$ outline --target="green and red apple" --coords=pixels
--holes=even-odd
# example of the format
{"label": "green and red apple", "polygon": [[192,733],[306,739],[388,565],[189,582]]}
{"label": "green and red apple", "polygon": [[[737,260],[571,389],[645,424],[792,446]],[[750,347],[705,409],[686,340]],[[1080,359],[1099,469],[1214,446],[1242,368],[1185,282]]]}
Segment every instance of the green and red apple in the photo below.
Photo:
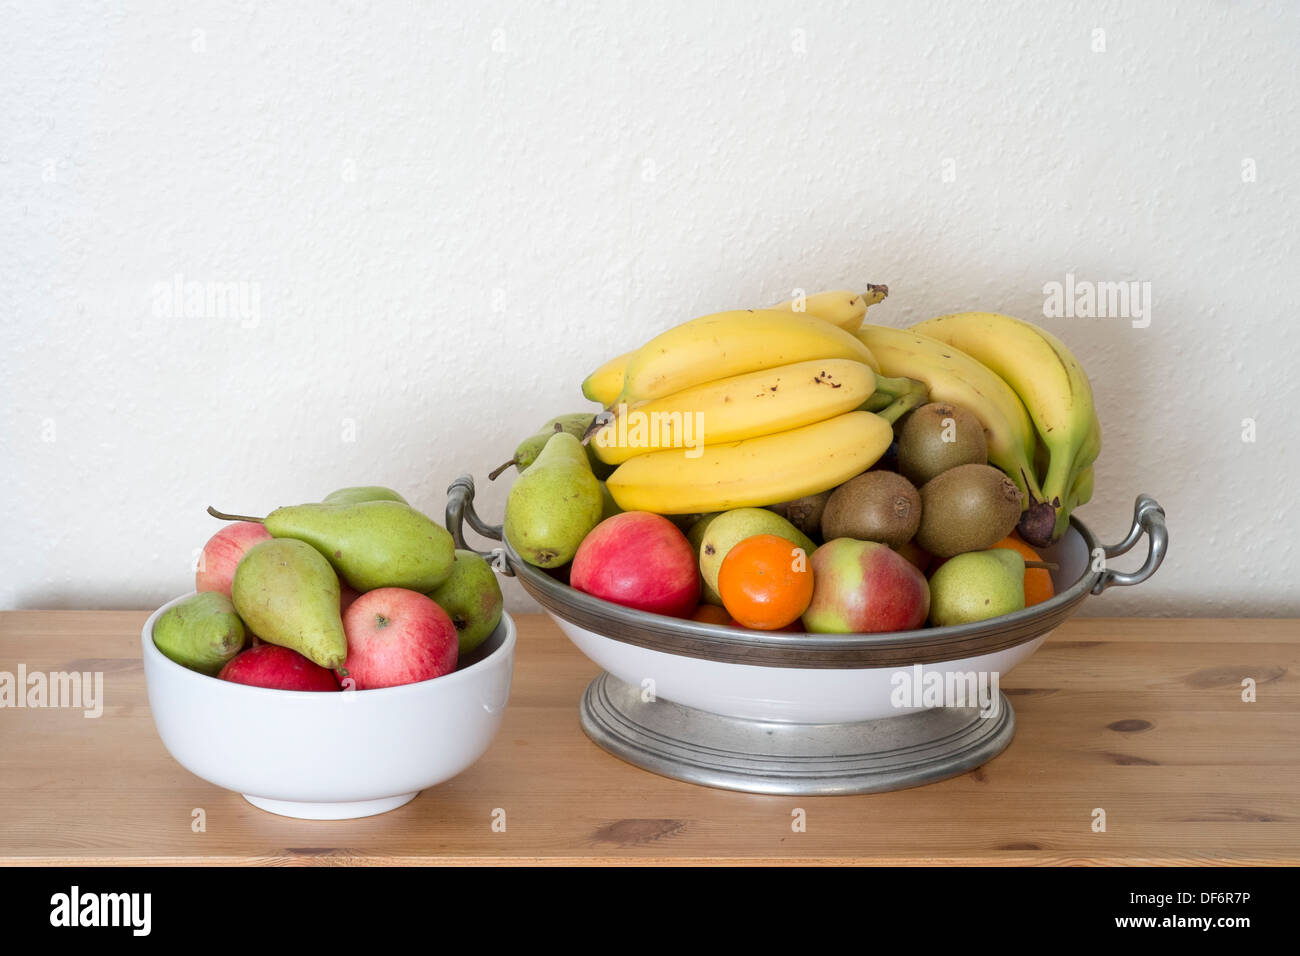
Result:
{"label": "green and red apple", "polygon": [[875,633],[909,630],[923,626],[929,613],[930,599],[929,586],[924,576],[912,563],[885,544],[838,537],[813,551],[811,562],[814,578],[813,598],[802,619],[809,632],[838,633]]}

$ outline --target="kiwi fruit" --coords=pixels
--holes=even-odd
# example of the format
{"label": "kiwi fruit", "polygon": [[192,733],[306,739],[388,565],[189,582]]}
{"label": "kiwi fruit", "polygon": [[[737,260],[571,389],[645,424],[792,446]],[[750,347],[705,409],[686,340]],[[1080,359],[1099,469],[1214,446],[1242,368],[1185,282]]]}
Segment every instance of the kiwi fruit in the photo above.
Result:
{"label": "kiwi fruit", "polygon": [[783,517],[807,536],[814,539],[819,537],[822,517],[826,504],[832,492],[828,490],[815,494],[808,495],[789,501],[772,505],[768,508]]}
{"label": "kiwi fruit", "polygon": [[922,500],[916,488],[902,475],[888,471],[869,471],[842,484],[831,493],[822,515],[821,529],[824,540],[829,541],[840,538],[875,541],[897,548],[907,543],[914,535],[922,518]]}
{"label": "kiwi fruit", "polygon": [[945,470],[920,488],[922,508],[916,539],[921,548],[938,558],[948,558],[964,552],[988,549],[1008,535],[1015,527],[1022,513],[1022,497],[1016,485],[998,469],[988,465],[971,463]]}
{"label": "kiwi fruit", "polygon": [[987,463],[987,439],[981,422],[974,414],[959,406],[948,403],[931,403],[914,410],[901,425],[898,441],[898,471],[920,487],[943,472],[962,465]]}

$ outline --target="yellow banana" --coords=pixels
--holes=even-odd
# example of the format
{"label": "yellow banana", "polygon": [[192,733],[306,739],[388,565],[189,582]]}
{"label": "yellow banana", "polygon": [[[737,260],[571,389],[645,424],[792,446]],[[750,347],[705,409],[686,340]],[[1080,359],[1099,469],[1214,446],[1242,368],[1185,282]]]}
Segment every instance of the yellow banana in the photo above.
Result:
{"label": "yellow banana", "polygon": [[1075,481],[1071,491],[1072,508],[1081,506],[1091,500],[1093,490],[1094,468],[1090,464],[1080,472]]}
{"label": "yellow banana", "polygon": [[1095,410],[1088,428],[1085,439],[1079,448],[1072,466],[1072,471],[1070,482],[1073,486],[1078,475],[1093,464],[1099,457],[1102,445],[1102,440],[1100,423]]}
{"label": "yellow banana", "polygon": [[630,405],[659,398],[718,379],[810,360],[851,359],[874,367],[875,361],[869,349],[850,333],[814,316],[779,310],[737,310],[700,317],[670,329],[643,345],[627,363],[624,385],[617,401]]}
{"label": "yellow banana", "polygon": [[1085,440],[1078,450],[1070,479],[1070,490],[1058,510],[1053,531],[1053,540],[1058,539],[1068,528],[1070,515],[1075,508],[1087,503],[1091,498],[1093,491],[1093,464],[1098,457],[1101,449],[1101,432],[1099,420],[1094,412]]}
{"label": "yellow banana", "polygon": [[893,428],[877,415],[862,411],[852,411],[811,425],[732,443],[706,446],[699,457],[690,458],[680,449],[657,451],[631,458],[618,467],[606,483],[619,508],[669,514],[723,511],[740,507],[759,507],[827,490],[866,470],[882,456],[893,440]]}
{"label": "yellow banana", "polygon": [[1027,503],[1030,495],[1039,493],[1033,462],[1035,435],[1032,423],[1021,401],[1008,385],[980,363],[962,351],[914,331],[864,324],[855,334],[870,347],[886,376],[902,376],[924,382],[929,387],[929,401],[950,402],[968,410],[979,419],[986,433],[989,461],[1002,470],[1016,483]]}
{"label": "yellow banana", "polygon": [[[796,300],[792,299],[770,308],[774,310],[808,313],[851,332],[859,326],[868,307],[882,301],[888,294],[888,287],[883,284],[869,284],[865,293],[857,293],[846,290],[819,293]],[[585,397],[608,407],[620,394],[628,361],[635,354],[634,350],[609,360],[584,380],[581,387]],[[879,372],[871,360],[866,362],[874,372]]]}
{"label": "yellow banana", "polygon": [[877,381],[870,367],[860,362],[842,358],[804,362],[721,379],[634,406],[616,405],[613,420],[594,433],[589,442],[599,460],[617,465],[635,456],[662,449],[689,448],[721,444],[787,430],[820,421],[859,408],[873,393]]}
{"label": "yellow banana", "polygon": [[839,290],[819,293],[792,299],[771,307],[772,309],[806,313],[823,319],[847,331],[855,331],[860,325],[868,307],[882,301],[888,294],[888,286],[881,284],[873,284],[867,286],[867,293],[857,293],[850,290]]}
{"label": "yellow banana", "polygon": [[584,380],[582,384],[582,391],[585,397],[606,407],[614,401],[622,390],[627,363],[635,352],[631,351],[618,356],[606,362]]}
{"label": "yellow banana", "polygon": [[1032,545],[1047,545],[1054,537],[1060,510],[1067,499],[1076,473],[1075,460],[1095,421],[1094,399],[1088,379],[1078,360],[1058,338],[1033,324],[1002,314],[983,312],[966,312],[940,316],[918,324],[913,330],[932,336],[971,355],[1002,378],[1020,396],[1048,453],[1048,470],[1040,479],[1042,498],[1030,503],[1031,510],[1039,501],[1047,505],[1033,520],[1021,522],[1020,533]]}

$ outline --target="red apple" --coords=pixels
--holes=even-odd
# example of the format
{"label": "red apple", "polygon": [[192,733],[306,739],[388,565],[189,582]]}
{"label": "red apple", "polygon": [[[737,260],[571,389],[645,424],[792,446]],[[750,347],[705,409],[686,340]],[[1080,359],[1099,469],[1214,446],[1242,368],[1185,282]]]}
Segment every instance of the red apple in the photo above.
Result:
{"label": "red apple", "polygon": [[929,611],[930,595],[927,580],[910,561],[881,543],[841,538],[823,544],[813,553],[811,563],[814,576],[814,596],[802,619],[809,632],[847,633],[874,633],[914,629],[924,625]]}
{"label": "red apple", "polygon": [[570,584],[576,589],[618,604],[653,613],[687,618],[698,605],[700,594],[700,577],[695,551],[683,533],[667,518],[652,513],[631,511],[608,517],[585,537],[572,562]]}
{"label": "red apple", "polygon": [[307,691],[340,691],[340,685],[333,671],[316,664],[297,652],[285,647],[262,642],[257,646],[241,652],[224,666],[218,675],[219,679],[249,685],[284,690]]}
{"label": "red apple", "polygon": [[433,679],[453,671],[457,663],[459,642],[455,625],[442,608],[425,595],[404,588],[381,588],[364,593],[356,598],[342,616],[349,651],[344,665],[357,690],[387,687]]}
{"label": "red apple", "polygon": [[196,591],[219,591],[231,597],[231,587],[236,567],[247,551],[255,545],[272,537],[261,524],[253,522],[236,522],[225,526],[208,540],[201,553],[196,574]]}

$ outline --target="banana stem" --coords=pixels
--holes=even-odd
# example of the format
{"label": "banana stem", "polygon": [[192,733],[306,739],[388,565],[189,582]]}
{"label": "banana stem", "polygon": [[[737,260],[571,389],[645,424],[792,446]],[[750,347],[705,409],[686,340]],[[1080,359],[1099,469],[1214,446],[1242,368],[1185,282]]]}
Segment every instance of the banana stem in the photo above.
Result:
{"label": "banana stem", "polygon": [[928,389],[921,383],[913,382],[909,379],[904,380],[912,383],[913,387],[893,400],[890,404],[876,414],[892,425],[898,421],[903,415],[924,403],[928,397]]}
{"label": "banana stem", "polygon": [[[880,414],[892,423],[928,398],[928,386],[923,382],[905,377],[892,377],[877,375],[875,379],[875,391],[859,409]],[[918,394],[921,401],[913,401]],[[908,400],[900,404],[903,399]]]}
{"label": "banana stem", "polygon": [[219,519],[229,521],[237,521],[259,523],[264,523],[264,518],[238,515],[227,514],[216,510],[211,505],[206,508],[208,514]]}
{"label": "banana stem", "polygon": [[875,386],[876,392],[895,398],[919,390],[928,393],[928,389],[924,382],[902,376],[892,377],[875,375]]}
{"label": "banana stem", "polygon": [[871,412],[878,412],[888,406],[894,399],[894,397],[883,392],[874,392],[871,397],[858,409]]}

